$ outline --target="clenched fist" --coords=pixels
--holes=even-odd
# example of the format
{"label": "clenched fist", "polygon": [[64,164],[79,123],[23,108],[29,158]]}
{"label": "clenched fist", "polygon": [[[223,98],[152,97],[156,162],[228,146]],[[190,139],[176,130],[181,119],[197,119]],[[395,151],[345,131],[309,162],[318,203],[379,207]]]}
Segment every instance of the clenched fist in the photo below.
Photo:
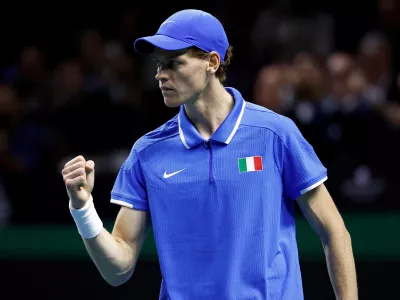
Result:
{"label": "clenched fist", "polygon": [[66,163],[62,172],[63,177],[66,187],[68,195],[71,201],[72,208],[78,209],[82,208],[90,198],[94,185],[94,162],[90,160],[87,162],[83,156],[78,156]]}

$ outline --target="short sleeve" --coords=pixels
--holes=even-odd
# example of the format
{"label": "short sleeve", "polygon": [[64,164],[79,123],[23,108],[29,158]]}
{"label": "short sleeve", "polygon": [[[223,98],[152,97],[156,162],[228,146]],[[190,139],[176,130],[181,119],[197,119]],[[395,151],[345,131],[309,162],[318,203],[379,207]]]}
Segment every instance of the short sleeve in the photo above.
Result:
{"label": "short sleeve", "polygon": [[327,170],[321,162],[313,148],[303,136],[293,121],[288,118],[284,132],[281,137],[276,140],[280,158],[280,165],[282,169],[282,173],[284,193],[292,199],[296,199],[301,195],[313,189],[327,180]]}
{"label": "short sleeve", "polygon": [[111,192],[111,203],[117,204],[139,210],[149,211],[149,209],[146,185],[140,161],[134,147],[130,154],[121,167],[119,171]]}

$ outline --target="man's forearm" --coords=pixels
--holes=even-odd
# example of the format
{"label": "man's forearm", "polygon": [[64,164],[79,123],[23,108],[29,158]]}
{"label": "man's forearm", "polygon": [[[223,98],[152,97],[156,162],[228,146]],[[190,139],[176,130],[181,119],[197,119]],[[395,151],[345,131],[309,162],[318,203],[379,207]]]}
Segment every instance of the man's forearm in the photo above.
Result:
{"label": "man's forearm", "polygon": [[336,299],[341,300],[358,300],[358,293],[356,273],[355,265],[350,236],[348,232],[344,230],[343,232],[332,235],[324,242],[324,250],[326,258],[328,270],[331,282],[336,295]]}
{"label": "man's forearm", "polygon": [[110,234],[107,230],[103,229],[99,235],[91,239],[83,239],[86,248],[91,258],[105,280],[111,285],[116,286],[121,284],[128,280],[133,271],[134,259],[135,255],[133,255],[132,250],[125,242]]}

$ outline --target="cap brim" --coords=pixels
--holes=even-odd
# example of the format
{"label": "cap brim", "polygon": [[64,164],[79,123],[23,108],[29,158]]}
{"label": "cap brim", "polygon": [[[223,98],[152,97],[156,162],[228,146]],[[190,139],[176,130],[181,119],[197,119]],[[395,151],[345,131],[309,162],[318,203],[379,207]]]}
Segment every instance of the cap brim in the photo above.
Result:
{"label": "cap brim", "polygon": [[171,51],[184,49],[193,46],[192,44],[175,39],[168,36],[162,35],[156,35],[140,38],[135,41],[134,46],[135,51],[141,54],[149,54],[155,51],[155,47],[165,50]]}

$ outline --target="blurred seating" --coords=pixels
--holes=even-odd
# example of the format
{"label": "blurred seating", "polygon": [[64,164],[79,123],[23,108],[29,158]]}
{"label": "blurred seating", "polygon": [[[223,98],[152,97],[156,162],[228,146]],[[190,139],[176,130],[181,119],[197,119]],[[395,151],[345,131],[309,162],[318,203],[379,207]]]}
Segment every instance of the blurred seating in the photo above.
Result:
{"label": "blurred seating", "polygon": [[[136,55],[132,48],[132,41],[139,35],[156,29],[139,8],[129,8],[117,13],[110,11],[106,23],[96,18],[91,27],[80,18],[72,28],[65,27],[54,39],[49,30],[47,44],[38,38],[37,42],[30,40],[17,49],[20,55],[3,57],[0,77],[0,224],[42,223],[47,224],[70,222],[65,190],[60,173],[62,166],[69,158],[82,154],[96,161],[97,171],[95,190],[96,206],[104,218],[113,217],[117,208],[110,208],[108,197],[119,167],[137,138],[160,125],[177,113],[177,109],[168,109],[164,105],[155,80],[152,62]],[[215,13],[223,18],[237,54],[228,73],[228,82],[241,90],[247,100],[292,118],[328,168],[329,179],[327,184],[339,208],[344,211],[400,210],[400,204],[396,190],[399,180],[397,171],[400,166],[400,85],[398,43],[397,19],[392,17],[392,8],[383,0],[379,4],[379,14],[386,21],[372,31],[366,26],[361,36],[346,36],[347,40],[358,39],[354,51],[338,50],[335,43],[335,22],[340,22],[334,15],[322,10],[305,14],[290,12],[290,5],[253,9],[247,18],[245,28],[236,19],[238,14],[232,10],[220,12],[220,5],[214,4]],[[154,14],[156,24],[164,14]]]}

